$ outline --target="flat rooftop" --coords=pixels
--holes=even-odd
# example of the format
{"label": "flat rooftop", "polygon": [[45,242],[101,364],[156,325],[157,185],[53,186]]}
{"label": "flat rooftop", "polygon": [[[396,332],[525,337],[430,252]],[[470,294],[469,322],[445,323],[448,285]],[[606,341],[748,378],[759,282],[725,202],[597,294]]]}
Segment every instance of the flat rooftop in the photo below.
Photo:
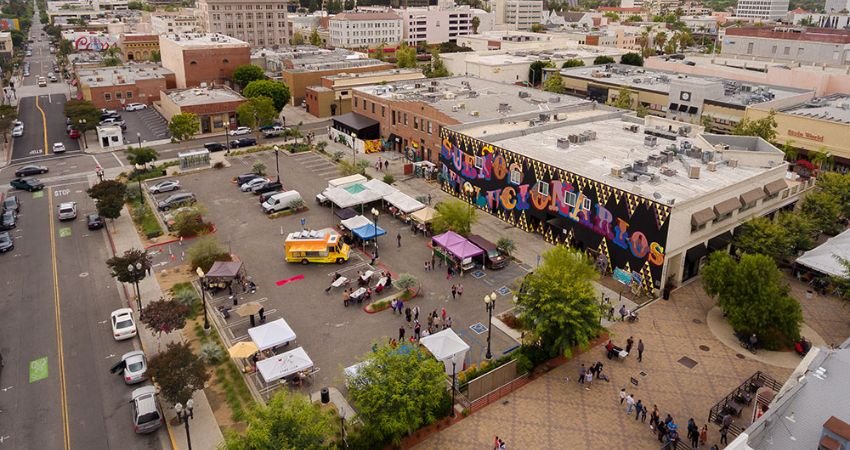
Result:
{"label": "flat rooftop", "polygon": [[834,94],[832,95],[813,99],[805,103],[779,110],[785,113],[803,117],[807,117],[845,124],[850,124],[850,95],[842,94]]}
{"label": "flat rooftop", "polygon": [[353,88],[356,90],[379,97],[399,101],[422,101],[461,122],[475,122],[483,120],[505,118],[513,115],[534,112],[545,112],[573,105],[591,103],[586,100],[577,97],[552,93],[511,84],[507,84],[465,76],[397,82],[384,85],[372,85]]}
{"label": "flat rooftop", "polygon": [[164,78],[168,75],[173,75],[172,71],[163,67],[153,64],[145,64],[141,65],[130,65],[118,67],[108,67],[93,69],[87,69],[78,71],[78,76],[81,82],[92,87],[100,87],[124,85],[130,85],[135,83],[140,80],[160,79]]}
{"label": "flat rooftop", "polygon": [[466,61],[491,66],[497,66],[519,64],[529,64],[544,59],[549,59],[594,58],[600,56],[618,56],[626,53],[626,50],[608,47],[597,47],[593,48],[583,47],[576,48],[562,48],[557,50],[509,51],[511,52],[495,51],[478,52],[480,54],[468,53],[456,53],[459,55],[466,55]]}
{"label": "flat rooftop", "polygon": [[245,100],[243,96],[229,88],[218,87],[216,88],[174,89],[165,92],[169,99],[179,106],[191,106]]}
{"label": "flat rooftop", "polygon": [[[620,64],[599,65],[561,69],[560,74],[565,77],[634,88],[640,90],[669,94],[671,89],[671,83],[677,80],[685,80],[688,85],[701,85],[706,86],[720,83],[723,87],[723,94],[709,100],[734,105],[743,106],[770,101],[785,99],[809,92],[809,90],[751,83],[716,77],[706,77],[695,75],[684,75],[673,72],[664,71]],[[772,96],[761,95],[765,92],[769,92]]]}
{"label": "flat rooftop", "polygon": [[160,35],[160,39],[169,40],[182,47],[189,48],[231,47],[247,47],[250,45],[246,42],[220,33],[169,33]]}
{"label": "flat rooftop", "polygon": [[[762,173],[782,163],[783,153],[766,142],[750,137],[699,134],[688,124],[664,119],[656,120],[647,128],[646,122],[602,106],[582,105],[568,110],[560,119],[552,117],[533,126],[526,120],[496,124],[457,125],[450,128],[465,134],[473,136],[510,151],[609,185],[651,200],[675,204],[708,195]],[[712,165],[693,154],[687,155],[686,151],[695,147],[705,152],[715,151],[715,145],[730,145],[726,153],[714,152]],[[735,162],[731,168],[728,160],[736,159],[734,153],[741,152],[762,154],[746,158],[747,163]],[[671,145],[679,152],[665,160],[662,151],[671,150]],[[699,167],[698,179],[689,177],[689,167]],[[656,137],[655,145],[648,145],[644,139]],[[631,180],[626,172],[634,173],[636,179]],[[630,167],[642,167],[632,172]]]}

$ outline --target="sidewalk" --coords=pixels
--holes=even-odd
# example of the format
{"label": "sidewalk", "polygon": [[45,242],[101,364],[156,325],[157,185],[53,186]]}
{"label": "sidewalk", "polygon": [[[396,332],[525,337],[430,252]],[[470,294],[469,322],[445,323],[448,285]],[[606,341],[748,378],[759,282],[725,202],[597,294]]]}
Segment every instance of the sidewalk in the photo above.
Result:
{"label": "sidewalk", "polygon": [[[204,449],[217,448],[224,439],[220,429],[216,421],[204,391],[195,391],[193,398],[195,405],[193,418],[190,425],[193,448]],[[120,217],[111,223],[107,227],[115,254],[120,254],[132,248],[144,248],[135,228],[128,210],[125,206]],[[151,358],[158,353],[158,348],[164,349],[168,343],[183,341],[180,331],[163,335],[158,342],[156,337],[146,327],[138,324],[140,341],[147,357]],[[172,448],[177,449],[183,449],[188,448],[185,432],[182,424],[176,427],[171,427],[171,422],[176,417],[173,407],[165,405],[162,401],[168,425],[168,432]],[[157,281],[154,276],[149,276],[142,280],[139,284],[143,308],[148,302],[158,300],[163,294]],[[127,299],[127,304],[135,310],[136,306],[135,299],[130,294]],[[133,293],[132,287],[125,286],[125,292]],[[89,180],[94,183],[95,176],[91,176]],[[138,323],[138,313],[136,317]]]}

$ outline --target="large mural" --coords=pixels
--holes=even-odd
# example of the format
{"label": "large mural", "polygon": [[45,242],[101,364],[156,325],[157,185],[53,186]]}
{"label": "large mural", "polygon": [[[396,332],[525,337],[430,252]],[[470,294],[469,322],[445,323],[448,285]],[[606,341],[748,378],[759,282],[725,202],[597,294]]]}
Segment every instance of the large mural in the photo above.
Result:
{"label": "large mural", "polygon": [[551,243],[566,243],[575,247],[593,250],[597,255],[597,263],[611,273],[616,267],[631,274],[633,282],[648,292],[661,286],[670,207],[533,159],[444,128],[441,133],[442,142],[440,158],[443,189],[526,231],[540,233]]}

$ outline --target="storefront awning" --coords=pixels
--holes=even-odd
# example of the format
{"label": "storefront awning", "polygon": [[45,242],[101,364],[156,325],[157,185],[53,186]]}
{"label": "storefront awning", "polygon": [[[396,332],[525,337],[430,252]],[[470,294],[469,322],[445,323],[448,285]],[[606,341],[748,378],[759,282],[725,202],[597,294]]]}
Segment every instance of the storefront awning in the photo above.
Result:
{"label": "storefront awning", "polygon": [[732,239],[732,235],[731,231],[727,231],[713,238],[708,241],[708,248],[713,251],[720,250],[724,250],[731,243]]}
{"label": "storefront awning", "polygon": [[687,251],[685,257],[687,261],[698,262],[700,259],[708,254],[708,250],[704,244],[698,244],[697,246],[693,247]]}
{"label": "storefront awning", "polygon": [[715,218],[716,216],[714,212],[711,208],[707,208],[702,210],[698,211],[692,215],[691,222],[692,226],[701,226],[707,223]]}
{"label": "storefront awning", "polygon": [[751,204],[765,197],[764,189],[760,188],[756,188],[741,194],[740,199],[742,203],[746,205]]}
{"label": "storefront awning", "polygon": [[721,216],[729,214],[741,207],[741,202],[738,197],[733,197],[714,205],[714,211],[717,216]]}
{"label": "storefront awning", "polygon": [[771,182],[764,186],[764,192],[768,195],[772,195],[776,194],[780,192],[787,187],[787,183],[784,179],[774,180],[776,181]]}

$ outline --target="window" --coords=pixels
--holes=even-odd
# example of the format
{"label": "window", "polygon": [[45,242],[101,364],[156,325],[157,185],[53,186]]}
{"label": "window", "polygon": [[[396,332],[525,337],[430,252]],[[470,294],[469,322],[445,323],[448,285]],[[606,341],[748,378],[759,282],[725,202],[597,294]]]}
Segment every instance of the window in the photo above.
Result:
{"label": "window", "polygon": [[126,94],[126,98],[128,99],[132,99],[133,97],[133,93],[131,91],[127,91]]}
{"label": "window", "polygon": [[123,93],[119,91],[120,92],[116,92],[115,95],[116,99],[122,99],[123,97]]}
{"label": "window", "polygon": [[776,44],[775,46],[774,44],[772,47],[772,54],[776,54],[777,48]]}
{"label": "window", "polygon": [[789,55],[790,53],[790,47],[787,47],[787,45],[784,49],[783,54],[785,55]]}
{"label": "window", "polygon": [[537,182],[537,187],[536,189],[538,193],[544,196],[548,196],[549,194],[549,184],[541,180]]}
{"label": "window", "polygon": [[420,129],[419,128],[419,122],[417,117],[415,115],[413,118],[413,128],[416,130]]}
{"label": "window", "polygon": [[406,127],[408,124],[408,117],[407,113],[404,113],[403,119],[403,123]]}
{"label": "window", "polygon": [[753,53],[754,43],[748,43],[747,48],[747,54],[751,54]]}
{"label": "window", "polygon": [[510,176],[510,182],[513,184],[519,184],[521,181],[522,175],[520,171],[518,170],[512,170]]}
{"label": "window", "polygon": [[112,100],[112,96],[111,93],[104,93],[104,98],[106,101],[110,101]]}
{"label": "window", "polygon": [[363,110],[366,111],[367,109],[367,107],[368,101],[364,99],[363,104]]}
{"label": "window", "polygon": [[391,121],[393,126],[397,125],[396,124],[396,111],[392,110],[394,111],[391,111]]}
{"label": "window", "polygon": [[483,166],[483,162],[484,158],[479,156],[476,156],[474,166],[479,169],[481,169]]}
{"label": "window", "polygon": [[382,106],[381,109],[381,117],[385,117],[385,106]]}
{"label": "window", "polygon": [[359,100],[356,96],[354,99],[354,104],[355,108],[358,107],[358,100]]}
{"label": "window", "polygon": [[574,207],[575,207],[577,198],[576,194],[572,192],[565,192],[565,201],[569,206]]}
{"label": "window", "polygon": [[428,134],[432,134],[432,123],[429,121],[427,121],[427,130]]}
{"label": "window", "polygon": [[371,110],[372,114],[375,114],[376,109],[375,107],[375,103],[374,101],[371,105]]}

